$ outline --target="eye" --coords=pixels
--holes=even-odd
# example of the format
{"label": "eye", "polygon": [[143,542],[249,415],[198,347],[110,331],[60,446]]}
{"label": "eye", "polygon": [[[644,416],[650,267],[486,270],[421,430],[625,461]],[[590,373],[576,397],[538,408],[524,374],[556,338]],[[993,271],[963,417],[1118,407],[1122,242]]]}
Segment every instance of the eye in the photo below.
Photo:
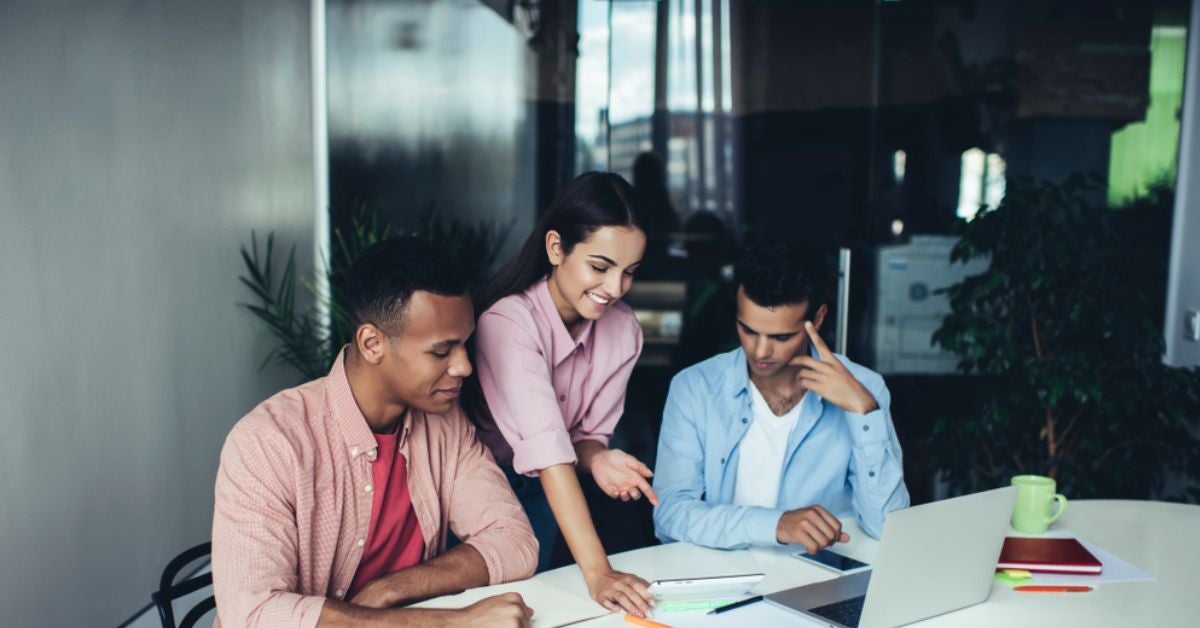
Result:
{"label": "eye", "polygon": [[429,352],[437,359],[444,359],[448,358],[450,354],[448,351],[444,352],[434,351]]}
{"label": "eye", "polygon": [[635,270],[626,270],[624,274],[629,277],[634,277],[636,272],[638,272]]}
{"label": "eye", "polygon": [[781,342],[785,342],[795,337],[795,334],[788,334],[784,335],[778,335],[772,336],[772,339]]}
{"label": "eye", "polygon": [[596,272],[600,274],[602,274],[606,272],[607,271],[607,267],[592,265],[592,269]]}

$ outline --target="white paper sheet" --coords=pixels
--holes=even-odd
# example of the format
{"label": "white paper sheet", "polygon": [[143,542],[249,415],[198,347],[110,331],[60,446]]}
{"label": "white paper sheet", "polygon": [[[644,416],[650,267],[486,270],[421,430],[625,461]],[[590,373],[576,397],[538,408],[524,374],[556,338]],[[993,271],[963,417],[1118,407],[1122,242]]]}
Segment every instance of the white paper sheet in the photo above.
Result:
{"label": "white paper sheet", "polygon": [[463,608],[488,597],[510,592],[520,593],[526,605],[534,610],[532,628],[555,628],[610,614],[608,610],[590,600],[535,580],[525,580],[516,582],[472,589],[453,596],[444,597],[412,605],[412,608]]}
{"label": "white paper sheet", "polygon": [[1100,584],[1124,582],[1151,581],[1155,580],[1154,576],[1096,545],[1084,539],[1069,533],[1052,535],[1076,539],[1102,563],[1102,574],[1081,574],[1031,573],[1032,578],[1029,584],[1046,585],[1087,585],[1096,586]]}

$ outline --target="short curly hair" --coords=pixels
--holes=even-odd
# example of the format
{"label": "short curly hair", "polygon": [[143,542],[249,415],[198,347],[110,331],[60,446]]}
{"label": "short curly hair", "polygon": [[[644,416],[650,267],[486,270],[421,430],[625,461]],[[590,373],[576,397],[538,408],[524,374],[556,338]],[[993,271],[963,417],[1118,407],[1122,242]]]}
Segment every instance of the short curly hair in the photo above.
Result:
{"label": "short curly hair", "polygon": [[467,295],[467,281],[458,264],[453,263],[440,246],[421,238],[409,236],[377,242],[366,250],[351,266],[347,274],[347,303],[353,330],[369,322],[390,335],[398,334],[402,328],[404,314],[414,291],[424,291],[443,296]]}
{"label": "short curly hair", "polygon": [[741,253],[735,265],[735,281],[755,304],[766,307],[807,303],[811,304],[810,312],[815,312],[818,306],[826,302],[825,274],[821,259],[797,245],[780,240],[762,239],[747,245]]}

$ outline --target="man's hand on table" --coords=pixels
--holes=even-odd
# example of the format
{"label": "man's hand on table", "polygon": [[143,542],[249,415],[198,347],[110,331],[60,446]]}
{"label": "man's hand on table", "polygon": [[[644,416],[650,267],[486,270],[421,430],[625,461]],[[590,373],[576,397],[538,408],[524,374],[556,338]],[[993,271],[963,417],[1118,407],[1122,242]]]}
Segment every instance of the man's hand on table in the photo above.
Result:
{"label": "man's hand on table", "polygon": [[808,507],[785,512],[780,518],[777,524],[776,536],[779,543],[803,545],[809,554],[813,554],[837,542],[849,542],[849,535],[843,532],[841,522],[820,505],[813,505]]}
{"label": "man's hand on table", "polygon": [[525,605],[523,599],[518,593],[511,592],[483,599],[461,610],[463,623],[453,623],[453,625],[469,626],[473,627],[526,628],[530,627],[534,611]]}

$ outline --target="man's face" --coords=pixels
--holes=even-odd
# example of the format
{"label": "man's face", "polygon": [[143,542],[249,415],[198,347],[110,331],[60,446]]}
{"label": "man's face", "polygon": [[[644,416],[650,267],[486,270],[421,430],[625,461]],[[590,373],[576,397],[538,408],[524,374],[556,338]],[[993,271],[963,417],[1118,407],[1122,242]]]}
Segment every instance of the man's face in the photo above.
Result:
{"label": "man's face", "polygon": [[473,305],[467,296],[442,296],[418,290],[411,297],[404,316],[402,329],[399,334],[388,339],[386,352],[380,365],[394,403],[399,403],[428,413],[437,414],[448,412],[457,401],[463,380],[473,372],[464,343],[474,331]]}
{"label": "man's face", "polygon": [[[809,340],[804,325],[809,309],[809,303],[789,304],[769,308],[757,304],[748,297],[740,286],[737,293],[737,330],[742,347],[747,357],[748,367],[753,375],[761,377],[771,377],[783,370],[794,357],[808,354]],[[819,329],[824,317],[826,309],[823,304],[817,311],[813,321],[815,327]]]}

